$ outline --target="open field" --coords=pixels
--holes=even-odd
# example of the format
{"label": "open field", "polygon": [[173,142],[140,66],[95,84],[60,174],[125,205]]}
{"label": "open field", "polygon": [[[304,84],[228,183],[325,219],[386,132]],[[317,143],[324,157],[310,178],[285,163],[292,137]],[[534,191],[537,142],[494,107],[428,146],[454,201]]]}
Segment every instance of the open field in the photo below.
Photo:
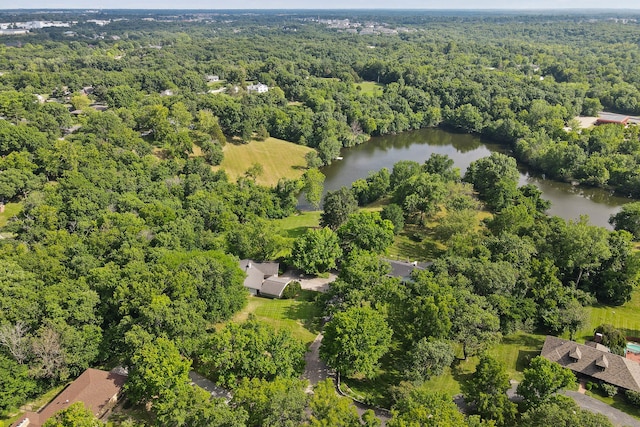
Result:
{"label": "open field", "polygon": [[293,179],[302,176],[306,168],[305,154],[313,149],[271,137],[263,141],[253,141],[248,144],[226,144],[224,148],[224,159],[218,168],[224,169],[232,180],[242,176],[255,162],[261,164],[264,170],[263,174],[257,178],[257,184],[275,186],[280,178],[288,178]]}
{"label": "open field", "polygon": [[[640,290],[634,290],[631,300],[622,306],[614,306],[598,305],[588,308],[590,316],[588,326],[580,330],[576,334],[576,340],[580,342],[591,339],[596,327],[602,324],[608,323],[621,330],[626,336],[635,337],[640,337]],[[566,334],[565,338],[568,338],[568,334]]]}
{"label": "open field", "polygon": [[316,292],[310,291],[302,291],[302,293],[298,298],[284,300],[272,299],[250,296],[247,306],[232,319],[236,322],[241,322],[247,319],[251,313],[259,320],[264,322],[279,330],[284,329],[289,330],[295,338],[299,339],[307,345],[313,341],[319,332],[314,322],[315,317],[319,314],[316,306],[314,300]]}
{"label": "open field", "polygon": [[0,228],[6,225],[8,219],[18,214],[22,209],[22,203],[7,203],[5,206],[5,212],[0,214]]}
{"label": "open field", "polygon": [[364,81],[359,83],[353,83],[357,89],[358,85],[361,89],[361,93],[366,94],[373,96],[377,96],[382,94],[385,85],[379,83],[368,81]]}

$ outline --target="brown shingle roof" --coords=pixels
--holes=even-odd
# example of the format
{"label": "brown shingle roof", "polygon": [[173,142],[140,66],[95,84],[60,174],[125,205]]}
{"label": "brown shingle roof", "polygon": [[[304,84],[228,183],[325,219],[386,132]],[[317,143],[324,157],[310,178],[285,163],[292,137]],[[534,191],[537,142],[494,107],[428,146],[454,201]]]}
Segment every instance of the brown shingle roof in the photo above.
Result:
{"label": "brown shingle roof", "polygon": [[[594,378],[625,389],[640,392],[640,363],[588,346],[547,335],[541,354],[545,358],[570,369],[575,372]],[[578,350],[582,356],[578,359],[571,357]]]}
{"label": "brown shingle roof", "polygon": [[57,412],[66,408],[70,405],[76,402],[82,402],[96,417],[100,418],[108,408],[109,404],[118,396],[126,380],[125,376],[105,371],[90,368],[83,372],[75,381],[70,384],[48,404],[43,409],[38,412],[28,412],[17,422],[13,424],[14,427],[19,426],[21,422],[28,418],[29,424],[22,424],[31,427],[40,427],[51,417]]}

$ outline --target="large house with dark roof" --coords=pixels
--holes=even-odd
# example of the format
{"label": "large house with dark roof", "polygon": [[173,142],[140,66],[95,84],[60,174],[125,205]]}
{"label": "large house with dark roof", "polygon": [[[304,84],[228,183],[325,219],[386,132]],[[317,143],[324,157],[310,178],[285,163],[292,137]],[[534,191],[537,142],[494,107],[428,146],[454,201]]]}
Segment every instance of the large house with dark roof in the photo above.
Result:
{"label": "large house with dark roof", "polygon": [[599,345],[592,346],[579,344],[575,342],[547,335],[541,354],[545,358],[562,366],[570,369],[579,377],[602,381],[626,390],[640,391],[640,363],[609,352],[606,347]]}
{"label": "large house with dark roof", "polygon": [[246,275],[244,285],[252,295],[256,295],[274,298],[281,298],[284,290],[292,280],[288,278],[284,278],[278,277],[279,263],[273,262],[264,262],[260,263],[246,259],[240,261],[239,265]]}
{"label": "large house with dark roof", "polygon": [[81,402],[99,419],[104,418],[117,402],[127,377],[117,373],[90,368],[85,371],[74,381],[70,384],[48,404],[38,412],[28,412],[11,427],[40,427],[57,412],[67,408],[75,402]]}

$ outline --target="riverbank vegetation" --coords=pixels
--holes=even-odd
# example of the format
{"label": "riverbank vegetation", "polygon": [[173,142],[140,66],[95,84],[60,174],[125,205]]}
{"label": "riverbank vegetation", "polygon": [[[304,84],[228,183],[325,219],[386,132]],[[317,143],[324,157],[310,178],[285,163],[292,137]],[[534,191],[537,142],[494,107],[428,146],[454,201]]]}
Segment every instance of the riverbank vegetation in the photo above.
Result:
{"label": "riverbank vegetation", "polygon": [[[635,23],[579,17],[544,18],[483,15],[464,19],[430,14],[384,16],[386,31],[349,33],[330,28],[316,17],[233,14],[234,19],[163,16],[155,22],[136,12],[114,12],[114,20],[99,30],[81,14],[72,34],[54,28],[2,39],[0,65],[0,202],[6,204],[0,251],[0,416],[11,416],[25,402],[78,376],[86,367],[129,367],[125,396],[147,416],[127,424],[214,426],[332,424],[327,404],[304,396],[302,351],[321,327],[327,332],[319,353],[357,393],[370,402],[392,407],[390,427],[417,420],[466,425],[526,425],[560,410],[574,415],[578,426],[587,417],[570,403],[549,398],[549,384],[527,384],[541,372],[551,372],[567,384],[569,375],[533,357],[545,333],[586,339],[595,323],[608,322],[634,336],[640,335],[636,311],[639,265],[630,233],[590,226],[586,218],[568,222],[545,214],[549,205],[534,186],[519,187],[516,160],[500,153],[476,161],[460,172],[446,155],[400,162],[325,196],[321,212],[297,214],[299,193],[312,205],[320,205],[323,176],[317,168],[335,161],[342,149],[366,142],[370,137],[437,125],[477,133],[508,144],[520,159],[558,179],[575,180],[636,195],[640,138],[636,127],[607,126],[577,130],[570,118],[604,108],[640,114]],[[238,259],[279,260],[318,275],[337,267],[340,276],[317,301],[298,300],[261,302],[248,297]],[[504,398],[504,382],[487,385],[489,376],[474,373],[477,363],[503,377],[522,379],[528,390],[547,389],[515,408]],[[228,403],[191,386],[188,374],[194,361],[212,378],[236,393]],[[501,403],[494,413],[479,404],[477,416],[464,417],[446,394],[459,390],[481,405],[484,393]],[[433,262],[400,279],[383,259],[389,255]],[[207,84],[215,75],[224,80],[224,93],[210,93]],[[300,324],[320,316],[323,325]],[[353,413],[348,403],[332,406]]]}

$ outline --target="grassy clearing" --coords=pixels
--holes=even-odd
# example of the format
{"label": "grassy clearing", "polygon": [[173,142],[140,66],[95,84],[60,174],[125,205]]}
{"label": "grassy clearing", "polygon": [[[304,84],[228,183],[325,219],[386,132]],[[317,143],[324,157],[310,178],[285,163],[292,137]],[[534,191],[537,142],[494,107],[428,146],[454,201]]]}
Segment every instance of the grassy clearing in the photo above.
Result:
{"label": "grassy clearing", "polygon": [[299,237],[305,233],[307,229],[318,227],[320,222],[321,211],[307,211],[294,215],[273,221],[282,236],[293,238]]}
{"label": "grassy clearing", "polygon": [[23,207],[22,203],[7,203],[5,206],[5,211],[2,213],[0,213],[0,228],[4,227],[7,223],[9,219],[14,216],[19,214]]}
{"label": "grassy clearing", "polygon": [[488,353],[501,362],[505,364],[508,373],[511,378],[519,381],[523,379],[523,370],[528,367],[530,360],[534,357],[539,355],[545,340],[545,335],[521,332],[517,332],[514,334],[503,337],[502,342],[489,350]]}
{"label": "grassy clearing", "polygon": [[319,332],[315,323],[315,318],[320,315],[314,300],[317,293],[312,291],[303,291],[297,299],[282,300],[262,298],[253,296],[249,297],[249,303],[245,308],[233,318],[233,322],[241,322],[247,319],[251,313],[256,319],[271,325],[278,330],[285,329],[290,331],[294,337],[301,340],[307,345],[313,341]]}
{"label": "grassy clearing", "polygon": [[576,339],[581,342],[592,338],[595,328],[600,325],[605,323],[610,324],[619,329],[627,336],[632,337],[640,337],[640,290],[634,290],[631,300],[622,306],[614,306],[598,305],[588,308],[590,316],[588,326],[576,333]]}
{"label": "grassy clearing", "polygon": [[360,87],[361,93],[373,96],[377,96],[382,94],[384,89],[384,85],[382,84],[370,81],[365,81],[358,83],[353,83],[356,88]]}
{"label": "grassy clearing", "polygon": [[241,176],[255,163],[261,164],[264,170],[263,174],[257,178],[257,182],[262,185],[275,186],[280,178],[294,179],[300,177],[306,169],[305,155],[313,149],[274,138],[268,138],[264,141],[253,141],[248,144],[226,144],[224,148],[224,159],[219,167],[227,172],[230,178],[234,180]]}

